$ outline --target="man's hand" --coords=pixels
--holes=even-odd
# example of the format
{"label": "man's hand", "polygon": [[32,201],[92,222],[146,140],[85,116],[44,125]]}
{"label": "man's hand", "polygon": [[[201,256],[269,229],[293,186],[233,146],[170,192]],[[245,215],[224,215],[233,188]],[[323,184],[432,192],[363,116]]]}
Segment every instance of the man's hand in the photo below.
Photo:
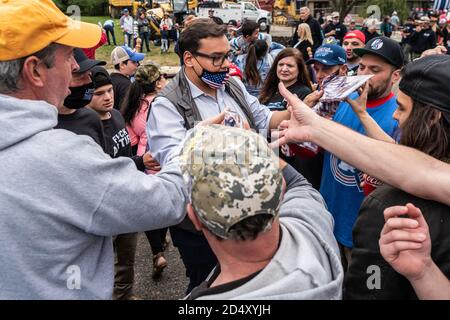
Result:
{"label": "man's hand", "polygon": [[285,88],[285,86],[280,81],[279,86],[279,93],[285,98],[288,103],[288,109],[291,113],[290,120],[281,121],[280,127],[286,129],[279,132],[279,139],[270,145],[272,148],[291,142],[301,142],[310,140],[310,133],[311,125],[320,118],[313,110],[304,103],[295,95]]}
{"label": "man's hand", "polygon": [[344,100],[348,103],[349,103],[353,110],[358,116],[365,115],[367,112],[367,106],[366,108],[367,103],[367,99],[369,88],[369,82],[366,82],[366,83],[362,89],[359,93],[359,97],[357,99],[353,100],[348,97]]}
{"label": "man's hand", "polygon": [[420,58],[421,58],[432,55],[442,55],[447,53],[447,51],[446,47],[442,46],[441,46],[434,47],[436,48],[426,50],[421,54]]}
{"label": "man's hand", "polygon": [[305,104],[311,108],[315,105],[316,105],[319,100],[322,96],[324,92],[323,90],[316,90],[317,86],[318,85],[315,85],[316,87],[313,92],[312,92],[305,97],[303,101]]}
{"label": "man's hand", "polygon": [[[433,264],[431,257],[431,241],[428,226],[420,210],[412,204],[408,204],[405,206],[396,206],[388,208],[384,211],[385,224],[382,230],[379,241],[380,251],[384,259],[399,273],[403,275],[410,280],[417,280],[423,277],[428,270]],[[408,215],[410,218],[401,218],[402,215]]]}
{"label": "man's hand", "polygon": [[222,124],[224,120],[225,116],[225,110],[218,115],[214,117],[206,119],[198,123],[197,125],[204,126],[215,124]]}
{"label": "man's hand", "polygon": [[157,161],[153,159],[152,155],[148,152],[143,155],[143,163],[147,170],[160,171],[161,169],[160,165]]}

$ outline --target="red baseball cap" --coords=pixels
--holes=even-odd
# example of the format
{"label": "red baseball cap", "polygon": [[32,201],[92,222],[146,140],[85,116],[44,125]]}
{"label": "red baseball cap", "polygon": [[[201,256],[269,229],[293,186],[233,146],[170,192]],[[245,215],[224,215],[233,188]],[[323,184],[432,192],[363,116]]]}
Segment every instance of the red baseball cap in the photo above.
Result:
{"label": "red baseball cap", "polygon": [[354,31],[347,32],[343,39],[343,40],[356,38],[356,39],[360,40],[364,45],[365,43],[365,37],[364,33],[359,30],[352,30]]}

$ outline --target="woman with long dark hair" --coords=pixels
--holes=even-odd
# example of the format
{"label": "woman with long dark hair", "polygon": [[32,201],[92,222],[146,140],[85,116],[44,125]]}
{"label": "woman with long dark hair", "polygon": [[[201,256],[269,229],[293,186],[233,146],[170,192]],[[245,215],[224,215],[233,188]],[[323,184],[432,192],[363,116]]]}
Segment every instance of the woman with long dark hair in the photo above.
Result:
{"label": "woman with long dark hair", "polygon": [[248,53],[237,57],[236,64],[243,73],[243,82],[248,92],[254,96],[258,96],[273,62],[271,55],[267,53],[269,48],[266,40],[256,40],[253,44],[249,46]]}
{"label": "woman with long dark hair", "polygon": [[[419,198],[388,185],[382,185],[375,189],[364,201],[353,229],[353,244],[352,257],[346,279],[345,291],[348,299],[417,299],[416,294],[406,278],[391,267],[381,256],[378,239],[385,223],[383,213],[386,208],[411,203],[420,208],[428,224],[431,237],[431,255],[436,265],[446,276],[450,278],[450,207],[434,201]],[[399,143],[418,150],[444,162],[450,163],[450,100],[447,92],[441,90],[450,80],[450,57],[446,55],[436,55],[419,59],[404,67],[397,97],[398,107],[392,116],[399,122],[400,134]],[[366,129],[368,136],[381,140],[390,141],[365,111],[365,102],[368,86],[366,86],[360,98],[350,103]],[[368,266],[378,266],[380,271],[378,276],[381,280],[381,286],[376,293],[366,285]],[[404,238],[417,242],[415,248],[420,250],[421,242],[420,238]],[[409,256],[413,264],[420,264],[411,250]]]}
{"label": "woman with long dark hair", "polygon": [[281,81],[289,91],[296,94],[302,101],[308,94],[312,92],[312,88],[310,78],[306,68],[305,62],[299,50],[291,48],[284,48],[278,55],[274,61],[269,71],[265,82],[260,94],[259,99],[260,103],[264,104],[273,110],[283,110],[287,108],[282,105],[283,98],[278,91],[278,85]]}
{"label": "woman with long dark hair", "polygon": [[[166,77],[155,64],[148,64],[138,67],[135,76],[135,80],[131,85],[121,105],[121,111],[126,123],[126,127],[130,137],[134,155],[142,155],[147,152],[147,141],[146,128],[148,113],[152,102],[158,92],[163,89],[166,84]],[[160,276],[163,270],[167,266],[167,262],[164,256],[164,251],[167,228],[145,232],[153,253],[153,276],[156,277]],[[153,167],[146,172],[149,174],[154,174],[160,170],[160,166],[155,160]]]}
{"label": "woman with long dark hair", "polygon": [[[285,110],[287,106],[283,103],[284,99],[278,91],[278,85],[281,81],[289,91],[295,94],[302,100],[313,91],[312,86],[305,62],[299,50],[292,48],[284,48],[278,55],[274,61],[259,97],[259,101],[273,111]],[[284,159],[299,172],[318,190],[320,186],[323,162],[323,153],[321,152],[314,156],[307,153],[307,152],[295,154],[294,149],[288,146],[281,148],[281,157]]]}

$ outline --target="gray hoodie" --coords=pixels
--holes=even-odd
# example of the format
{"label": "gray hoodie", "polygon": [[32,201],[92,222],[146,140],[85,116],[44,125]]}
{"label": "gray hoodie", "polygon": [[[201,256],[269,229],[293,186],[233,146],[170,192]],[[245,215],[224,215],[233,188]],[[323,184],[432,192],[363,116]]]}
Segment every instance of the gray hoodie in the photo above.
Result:
{"label": "gray hoodie", "polygon": [[90,137],[77,135],[63,129],[53,129],[57,123],[57,108],[42,101],[20,100],[0,94],[0,126],[2,133],[0,146],[0,299],[111,299],[113,284],[113,258],[112,235],[155,229],[179,223],[184,218],[186,198],[182,177],[175,160],[168,163],[159,175],[147,175],[137,170],[132,160],[127,158],[111,159]]}
{"label": "gray hoodie", "polygon": [[333,234],[333,219],[330,213],[326,210],[324,201],[319,192],[314,189],[303,176],[289,166],[283,170],[287,185],[287,190],[280,211],[280,221],[282,236],[278,250],[267,266],[249,281],[237,288],[230,291],[218,294],[201,296],[196,299],[241,299],[262,300],[269,299],[273,300],[328,299],[342,299],[343,271],[338,246]]}

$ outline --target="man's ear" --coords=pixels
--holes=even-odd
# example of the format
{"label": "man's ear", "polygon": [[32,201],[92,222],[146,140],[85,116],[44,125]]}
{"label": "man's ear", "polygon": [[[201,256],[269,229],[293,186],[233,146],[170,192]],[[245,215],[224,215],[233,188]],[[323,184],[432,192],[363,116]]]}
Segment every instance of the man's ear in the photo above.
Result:
{"label": "man's ear", "polygon": [[194,208],[191,206],[193,205],[189,203],[187,206],[187,213],[194,226],[198,231],[202,231],[202,224],[194,211]]}
{"label": "man's ear", "polygon": [[183,55],[183,61],[185,66],[189,67],[193,67],[192,58],[193,60],[193,55],[190,53],[186,51],[185,51]]}
{"label": "man's ear", "polygon": [[346,76],[348,71],[348,69],[347,65],[343,64],[345,65],[341,65],[339,71],[339,75],[342,76]]}
{"label": "man's ear", "polygon": [[120,62],[119,69],[119,71],[121,71],[126,67],[126,63],[124,62]]}
{"label": "man's ear", "polygon": [[395,70],[392,74],[392,82],[395,83],[399,81],[400,79],[400,74],[401,70],[399,69]]}
{"label": "man's ear", "polygon": [[35,87],[44,87],[45,79],[41,78],[44,76],[44,69],[48,69],[44,63],[40,63],[40,59],[34,56],[29,56],[25,61],[22,70],[21,77],[27,82],[31,84]]}
{"label": "man's ear", "polygon": [[162,88],[161,80],[157,80],[155,83],[155,85],[156,89],[161,90]]}

